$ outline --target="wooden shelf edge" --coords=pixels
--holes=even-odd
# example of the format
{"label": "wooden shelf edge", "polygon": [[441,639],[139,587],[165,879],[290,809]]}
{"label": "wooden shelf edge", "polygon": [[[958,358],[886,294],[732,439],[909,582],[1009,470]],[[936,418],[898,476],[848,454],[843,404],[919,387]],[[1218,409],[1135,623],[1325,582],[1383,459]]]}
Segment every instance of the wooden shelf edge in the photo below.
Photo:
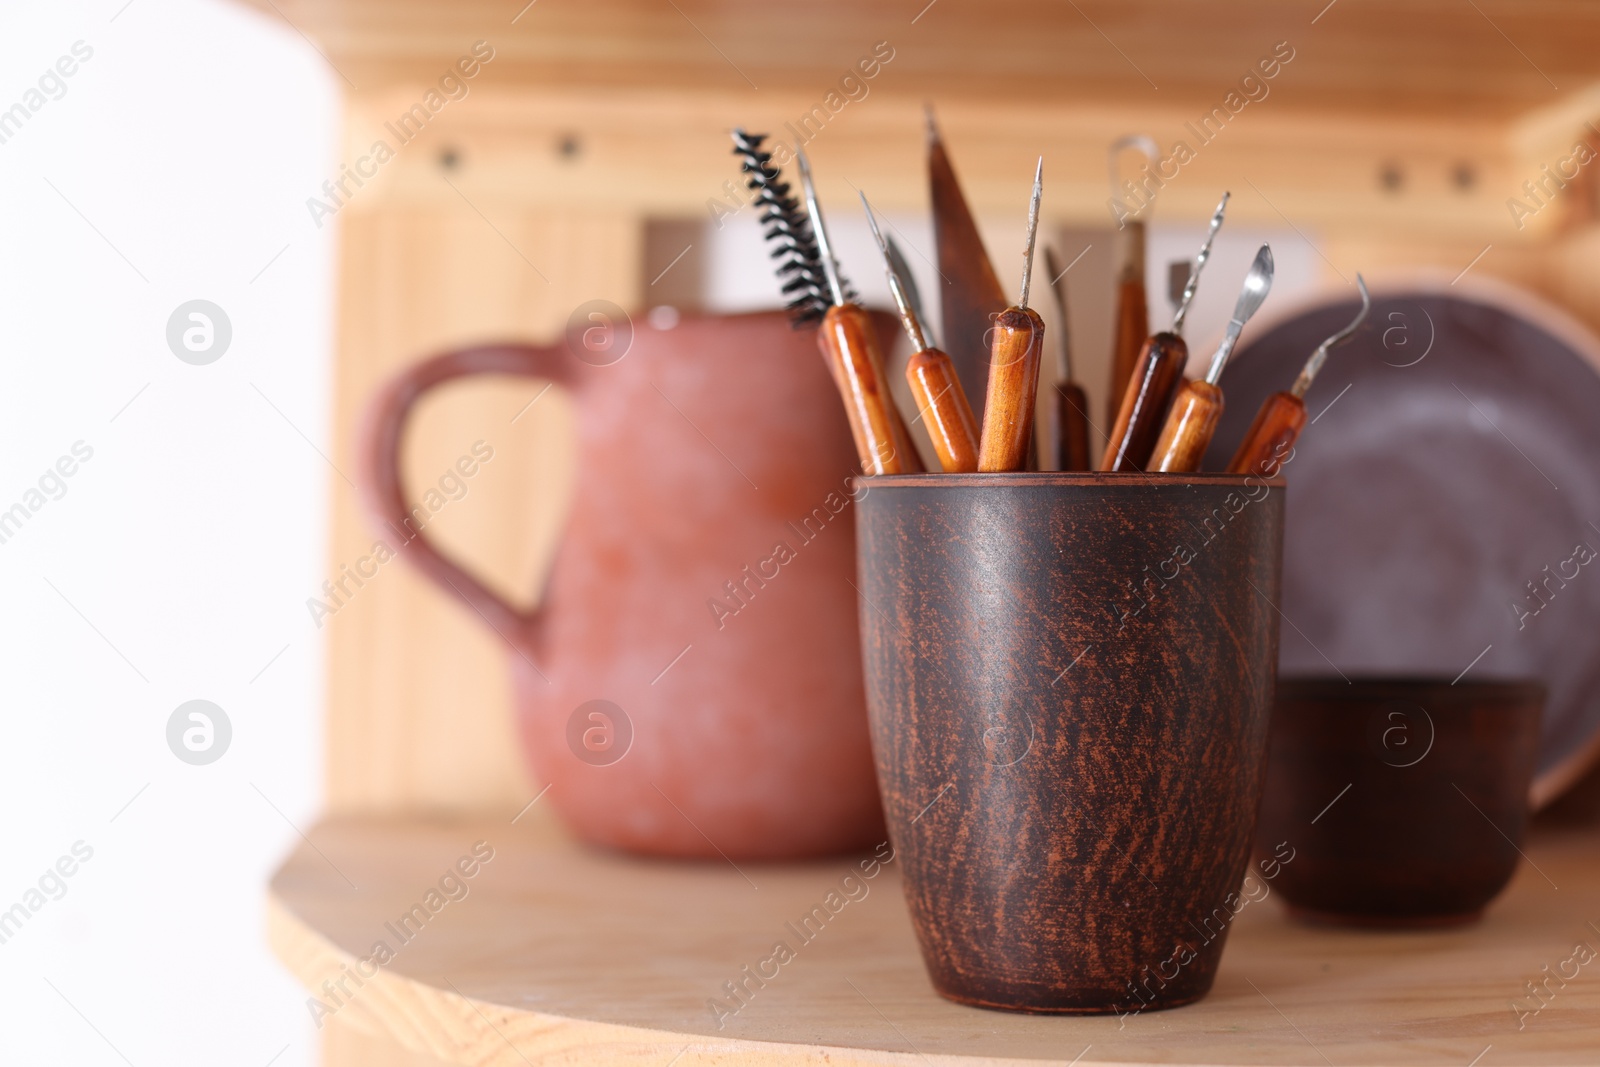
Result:
{"label": "wooden shelf edge", "polygon": [[[275,873],[267,903],[267,933],[272,950],[307,989],[310,1015],[449,1064],[507,1067],[547,1061],[699,1066],[713,1064],[970,1067],[1245,1065],[1275,1067],[1321,1061],[1377,1065],[1466,1062],[1492,1043],[1496,1061],[1569,1067],[1590,1062],[1600,1034],[1600,985],[1573,979],[1540,1008],[1524,984],[1574,957],[1575,943],[1600,944],[1600,832],[1594,826],[1540,830],[1528,843],[1529,858],[1481,924],[1439,931],[1360,931],[1307,926],[1290,921],[1277,901],[1240,910],[1214,990],[1194,1007],[1129,1017],[1045,1017],[981,1011],[944,1001],[928,986],[892,863],[797,946],[798,962],[723,1020],[701,1014],[723,984],[776,937],[798,937],[782,920],[804,915],[856,865],[855,856],[753,867],[643,860],[583,847],[540,811],[514,825],[504,811],[468,819],[334,817],[319,824]],[[494,842],[470,886],[454,883],[407,936],[394,929],[465,855]],[[378,938],[397,945],[392,962],[352,978]]]}
{"label": "wooden shelf edge", "polygon": [[[518,1011],[493,1002],[468,997],[381,968],[334,1012],[339,1021],[370,1035],[386,1037],[408,1050],[469,1067],[524,1067],[545,1057],[564,1057],[581,1062],[673,1063],[677,1067],[725,1067],[731,1055],[754,1067],[794,1067],[821,1064],[837,1067],[967,1063],[967,1057],[934,1056],[741,1040],[715,1040],[708,1037],[595,1022],[532,1011]],[[274,891],[267,898],[268,943],[279,960],[311,994],[346,975],[358,962],[294,912]],[[1037,1060],[982,1057],[984,1063],[997,1067],[1040,1067]],[[1079,1067],[1096,1067],[1096,1060],[1079,1060]],[[1114,1067],[1139,1067],[1120,1062]]]}

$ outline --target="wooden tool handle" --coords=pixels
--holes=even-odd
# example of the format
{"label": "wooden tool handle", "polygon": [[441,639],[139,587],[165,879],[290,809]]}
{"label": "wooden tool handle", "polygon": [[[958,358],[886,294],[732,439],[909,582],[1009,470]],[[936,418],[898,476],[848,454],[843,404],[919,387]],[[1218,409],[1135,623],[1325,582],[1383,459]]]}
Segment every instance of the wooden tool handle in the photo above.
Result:
{"label": "wooden tool handle", "polygon": [[1088,401],[1085,391],[1074,382],[1057,382],[1055,389],[1054,401],[1055,457],[1057,469],[1064,471],[1086,471],[1091,469],[1089,437],[1090,424],[1087,414]]}
{"label": "wooden tool handle", "polygon": [[978,468],[979,428],[950,356],[937,349],[926,349],[911,356],[906,365],[906,378],[943,470],[947,473],[975,472]]}
{"label": "wooden tool handle", "polygon": [[978,469],[983,472],[1005,472],[1023,470],[1032,433],[1045,324],[1037,313],[1027,308],[1009,307],[997,317],[993,330],[987,391],[982,427]]}
{"label": "wooden tool handle", "polygon": [[1288,392],[1277,392],[1268,397],[1261,407],[1227,469],[1230,474],[1254,474],[1264,477],[1275,477],[1308,421],[1304,401]]}
{"label": "wooden tool handle", "polygon": [[921,472],[922,465],[890,394],[883,369],[884,362],[873,325],[864,310],[852,303],[830,307],[824,316],[817,339],[840,392],[864,475],[877,475]]}
{"label": "wooden tool handle", "polygon": [[1127,382],[1100,467],[1101,471],[1138,471],[1146,469],[1174,392],[1182,378],[1182,372],[1188,358],[1188,350],[1182,337],[1163,331],[1149,338],[1139,356],[1132,375]]}
{"label": "wooden tool handle", "polygon": [[1116,419],[1120,399],[1130,380],[1135,377],[1141,352],[1149,333],[1147,301],[1143,278],[1142,274],[1135,276],[1125,275],[1118,288],[1118,301],[1112,357],[1112,373],[1108,398],[1108,419]]}
{"label": "wooden tool handle", "polygon": [[1152,455],[1149,470],[1163,472],[1197,472],[1223,412],[1223,395],[1220,388],[1203,380],[1184,381],[1175,398]]}

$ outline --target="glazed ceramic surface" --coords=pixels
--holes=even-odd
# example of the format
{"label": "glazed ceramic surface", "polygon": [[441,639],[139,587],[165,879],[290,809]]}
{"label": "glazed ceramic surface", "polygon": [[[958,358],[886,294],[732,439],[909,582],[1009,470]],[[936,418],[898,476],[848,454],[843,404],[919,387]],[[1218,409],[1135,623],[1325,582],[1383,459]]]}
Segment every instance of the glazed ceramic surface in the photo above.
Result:
{"label": "glazed ceramic surface", "polygon": [[[1485,292],[1469,298],[1443,285],[1377,294],[1365,326],[1330,357],[1306,399],[1311,419],[1282,473],[1292,489],[1285,543],[1283,671],[1287,674],[1326,673],[1539,679],[1550,691],[1532,796],[1539,807],[1577,779],[1600,752],[1600,445],[1600,344],[1574,323],[1533,302]],[[1224,468],[1266,395],[1287,387],[1317,343],[1349,322],[1358,304],[1353,297],[1309,309],[1258,333],[1234,356],[1222,381],[1228,403],[1204,469]]]}
{"label": "glazed ceramic surface", "polygon": [[[667,330],[640,325],[624,355],[586,352],[582,345],[495,345],[450,352],[404,371],[376,398],[366,440],[368,498],[385,531],[402,530],[410,505],[400,481],[396,459],[411,406],[429,389],[467,375],[520,375],[553,380],[575,395],[578,469],[571,511],[541,604],[536,610],[511,604],[417,530],[402,553],[504,639],[515,684],[522,737],[535,782],[551,784],[548,800],[586,840],[637,852],[732,859],[794,857],[874,845],[884,838],[870,760],[857,638],[851,438],[812,332],[795,333],[778,313],[722,318],[686,318]],[[878,317],[886,336],[894,321]]]}
{"label": "glazed ceramic surface", "polygon": [[878,776],[916,933],[935,989],[949,998],[979,1006],[1036,1012],[1125,1013],[1190,1003],[1211,988],[1254,837],[1277,652],[1283,484],[1216,475],[1116,475],[1036,473],[879,478],[858,506],[862,640]]}
{"label": "glazed ceramic surface", "polygon": [[1257,851],[1268,855],[1286,841],[1296,854],[1273,884],[1294,911],[1320,921],[1379,926],[1427,926],[1471,921],[1506,887],[1518,863],[1527,816],[1527,794],[1536,758],[1544,690],[1538,683],[1326,677],[1280,679],[1272,726],[1267,784]]}

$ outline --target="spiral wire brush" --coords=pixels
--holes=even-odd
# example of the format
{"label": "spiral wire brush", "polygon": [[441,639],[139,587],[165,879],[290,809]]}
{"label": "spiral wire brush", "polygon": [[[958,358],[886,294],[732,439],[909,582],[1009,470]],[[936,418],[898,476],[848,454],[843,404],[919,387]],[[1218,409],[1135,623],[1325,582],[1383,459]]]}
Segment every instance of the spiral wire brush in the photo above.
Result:
{"label": "spiral wire brush", "polygon": [[[762,149],[766,134],[750,134],[737,128],[732,134],[735,154],[739,157],[748,188],[757,194],[755,203],[761,211],[759,221],[765,229],[765,238],[773,244],[772,258],[780,261],[776,269],[783,295],[791,299],[786,308],[795,329],[818,324],[832,301],[818,245],[804,207],[790,192],[790,186],[782,180],[780,170],[771,163],[771,153]],[[846,300],[854,301],[857,295],[841,278]]]}

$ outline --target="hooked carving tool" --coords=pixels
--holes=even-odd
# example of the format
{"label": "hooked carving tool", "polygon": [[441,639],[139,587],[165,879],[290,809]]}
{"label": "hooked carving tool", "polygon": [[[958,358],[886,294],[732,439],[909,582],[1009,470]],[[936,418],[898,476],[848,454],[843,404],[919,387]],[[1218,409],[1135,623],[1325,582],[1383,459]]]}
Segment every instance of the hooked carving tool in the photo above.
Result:
{"label": "hooked carving tool", "polygon": [[1358,272],[1356,279],[1361,298],[1361,308],[1349,324],[1325,340],[1314,350],[1289,390],[1272,394],[1263,403],[1227,469],[1228,473],[1273,476],[1285,461],[1306,424],[1307,414],[1303,398],[1325,362],[1330,351],[1350,338],[1366,319],[1372,303],[1363,277]]}

